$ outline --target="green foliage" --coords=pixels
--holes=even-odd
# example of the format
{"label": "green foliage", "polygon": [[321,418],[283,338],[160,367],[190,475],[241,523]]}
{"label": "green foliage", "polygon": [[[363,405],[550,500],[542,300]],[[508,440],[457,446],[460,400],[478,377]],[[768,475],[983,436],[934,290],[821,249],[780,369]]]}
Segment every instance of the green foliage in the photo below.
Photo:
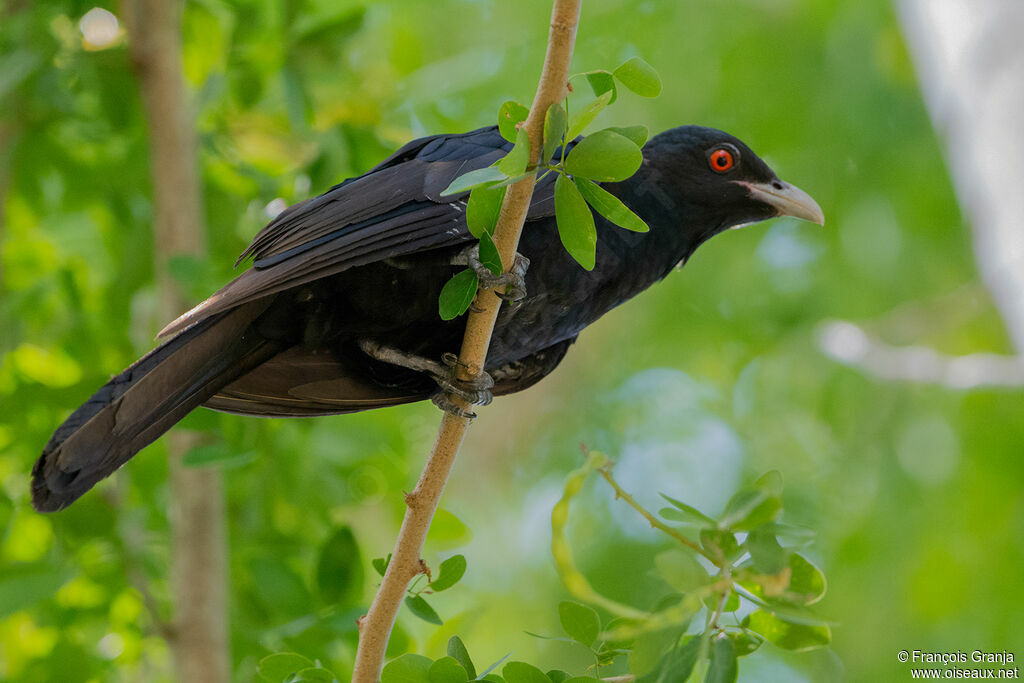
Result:
{"label": "green foliage", "polygon": [[[556,374],[521,396],[500,399],[482,417],[454,474],[445,499],[473,525],[473,540],[444,522],[423,555],[433,568],[449,552],[466,552],[475,578],[428,599],[446,619],[439,628],[402,610],[389,652],[442,655],[453,631],[462,634],[481,671],[508,652],[541,668],[581,672],[593,661],[580,644],[532,639],[522,629],[560,632],[557,604],[570,597],[551,571],[538,509],[574,459],[566,448],[582,440],[621,456],[621,478],[656,512],[655,481],[679,481],[678,496],[716,518],[742,475],[776,468],[786,473],[786,520],[817,528],[821,541],[808,550],[808,530],[775,522],[776,538],[790,553],[790,592],[842,622],[834,653],[792,654],[768,643],[741,662],[741,678],[868,681],[906,678],[892,651],[894,637],[957,648],[967,641],[1014,650],[1021,616],[1000,606],[1019,590],[1024,544],[1019,542],[1024,400],[1017,389],[957,389],[887,381],[829,361],[814,346],[822,319],[852,319],[892,343],[925,343],[949,353],[1012,352],[1005,327],[974,267],[971,243],[889,1],[799,0],[790,4],[671,1],[636,4],[597,0],[584,11],[574,59],[577,65],[613,64],[637,45],[669,85],[655,101],[630,96],[623,85],[591,127],[616,131],[643,122],[653,134],[685,122],[712,125],[737,135],[826,207],[826,229],[780,220],[722,235],[701,248],[684,268],[586,330]],[[27,473],[56,425],[105,381],[147,351],[164,322],[154,284],[149,153],[136,79],[122,38],[107,50],[85,50],[77,24],[89,5],[55,0],[7,3],[0,24],[0,560],[2,678],[25,683],[174,679],[171,655],[157,628],[171,615],[166,448],[159,441],[64,513],[38,517],[29,507]],[[485,126],[505,99],[533,91],[547,35],[550,4],[298,1],[185,2],[185,72],[197,122],[209,252],[179,272],[194,303],[233,277],[232,261],[267,220],[267,203],[301,201],[370,168],[413,137]],[[399,491],[410,489],[438,420],[432,405],[414,405],[317,420],[261,420],[196,411],[187,424],[214,445],[202,466],[224,470],[230,549],[232,680],[250,681],[269,652],[299,652],[348,680],[358,617],[366,611],[375,571],[362,597],[326,607],[316,586],[320,551],[340,524],[350,524],[364,558],[387,554],[404,509]],[[670,548],[589,482],[566,530],[584,574],[617,602],[650,610],[671,587],[655,576],[655,557]],[[568,107],[574,116],[597,96],[587,75],[575,77]],[[701,525],[658,516],[696,540]],[[815,568],[799,583],[801,562],[828,569],[829,591]],[[779,611],[755,583],[739,585]]]}
{"label": "green foliage", "polygon": [[[466,214],[467,225],[472,235],[480,240],[479,254],[482,264],[498,276],[502,267],[498,252],[491,239],[504,196],[503,188],[532,174],[555,173],[555,214],[560,238],[567,252],[584,270],[592,270],[596,263],[597,234],[591,207],[615,225],[632,231],[645,232],[649,229],[645,222],[595,182],[613,182],[625,180],[636,172],[643,160],[641,149],[647,138],[646,127],[607,128],[577,139],[601,112],[617,98],[616,79],[633,92],[646,97],[655,97],[661,92],[661,82],[654,69],[640,58],[632,57],[611,72],[595,71],[582,74],[594,90],[595,98],[569,119],[567,112],[568,102],[552,104],[545,113],[542,147],[538,164],[530,166],[529,139],[522,125],[530,111],[515,101],[506,101],[498,111],[498,124],[501,135],[514,144],[513,149],[491,166],[467,172],[454,179],[440,196],[454,196],[470,191]],[[479,281],[472,282],[466,271],[459,271],[447,282],[440,295],[439,311],[442,319],[449,320],[467,312]]]}

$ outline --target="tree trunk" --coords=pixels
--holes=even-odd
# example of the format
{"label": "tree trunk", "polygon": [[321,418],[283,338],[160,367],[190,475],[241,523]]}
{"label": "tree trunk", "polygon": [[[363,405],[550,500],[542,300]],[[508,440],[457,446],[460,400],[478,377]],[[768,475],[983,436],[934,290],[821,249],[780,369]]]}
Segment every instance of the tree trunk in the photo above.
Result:
{"label": "tree trunk", "polygon": [[[169,272],[168,263],[175,255],[200,255],[204,249],[200,189],[197,177],[197,143],[182,73],[181,34],[182,2],[167,0],[125,0],[122,11],[129,34],[131,54],[138,75],[149,129],[154,205],[155,266],[163,320],[173,319],[189,306]],[[227,620],[226,541],[222,480],[219,471],[184,468],[180,459],[194,441],[194,436],[177,430],[168,436],[171,476],[170,524],[172,529],[174,609],[172,648],[180,680],[192,683],[219,683],[229,680],[230,665]]]}

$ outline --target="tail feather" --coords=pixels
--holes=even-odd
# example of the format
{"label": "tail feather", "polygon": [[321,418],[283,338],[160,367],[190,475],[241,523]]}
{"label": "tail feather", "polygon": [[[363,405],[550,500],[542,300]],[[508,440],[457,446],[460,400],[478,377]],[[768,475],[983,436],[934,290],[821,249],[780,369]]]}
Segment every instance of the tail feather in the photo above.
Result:
{"label": "tail feather", "polygon": [[200,322],[155,349],[112,379],[69,416],[53,435],[33,468],[32,495],[34,507],[43,513],[63,509],[118,468],[227,384],[271,358],[282,350],[281,344],[269,341],[253,329],[252,323],[267,307],[265,300],[253,302]]}

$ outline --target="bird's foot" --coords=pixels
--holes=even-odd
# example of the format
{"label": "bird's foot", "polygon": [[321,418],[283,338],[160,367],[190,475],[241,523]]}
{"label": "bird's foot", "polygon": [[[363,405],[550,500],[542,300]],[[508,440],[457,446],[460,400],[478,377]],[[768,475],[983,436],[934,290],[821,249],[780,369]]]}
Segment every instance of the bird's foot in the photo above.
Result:
{"label": "bird's foot", "polygon": [[443,410],[458,417],[475,418],[476,414],[463,409],[451,399],[454,395],[471,405],[488,405],[493,399],[490,389],[495,385],[489,373],[482,372],[473,379],[465,380],[458,377],[461,366],[455,354],[445,353],[439,362],[382,345],[371,340],[360,340],[359,345],[364,353],[378,361],[402,367],[429,375],[438,384],[438,389],[431,397],[432,402]]}
{"label": "bird's foot", "polygon": [[504,289],[496,294],[499,298],[513,304],[526,298],[525,275],[530,263],[530,259],[516,252],[512,267],[506,272],[496,275],[479,260],[479,244],[468,248],[456,257],[456,265],[467,265],[476,273],[480,289]]}
{"label": "bird's foot", "polygon": [[446,370],[443,374],[433,376],[440,389],[431,398],[432,402],[441,409],[455,416],[472,419],[476,417],[475,413],[464,409],[451,399],[454,395],[471,405],[487,405],[494,399],[490,390],[495,385],[492,377],[485,371],[468,380],[459,378],[460,369],[462,365],[455,354],[446,353],[441,357]]}

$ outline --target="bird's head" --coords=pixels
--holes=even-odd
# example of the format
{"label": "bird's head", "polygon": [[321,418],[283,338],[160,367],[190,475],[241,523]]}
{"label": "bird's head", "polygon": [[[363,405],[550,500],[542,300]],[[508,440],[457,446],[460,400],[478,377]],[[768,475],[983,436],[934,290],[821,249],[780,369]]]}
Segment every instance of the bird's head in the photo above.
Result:
{"label": "bird's head", "polygon": [[702,241],[722,231],[779,216],[791,216],[824,225],[824,215],[818,204],[804,191],[779,179],[769,166],[744,143],[733,136],[716,129],[697,126],[684,126],[666,131],[654,137],[645,148],[645,167],[658,177],[658,186],[664,194],[663,199],[676,204],[687,225],[700,231],[697,240]]}

